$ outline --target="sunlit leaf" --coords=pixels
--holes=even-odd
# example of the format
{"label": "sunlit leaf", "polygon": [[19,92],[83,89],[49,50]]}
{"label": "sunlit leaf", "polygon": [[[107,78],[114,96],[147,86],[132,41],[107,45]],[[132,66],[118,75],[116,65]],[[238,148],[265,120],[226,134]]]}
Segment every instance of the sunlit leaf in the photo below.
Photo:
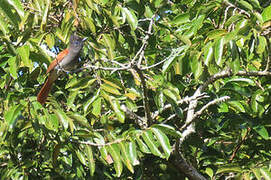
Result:
{"label": "sunlit leaf", "polygon": [[90,176],[93,176],[95,171],[95,161],[93,156],[93,152],[91,146],[87,145],[85,148],[86,153],[88,161],[88,166],[90,170]]}
{"label": "sunlit leaf", "polygon": [[214,55],[216,63],[218,66],[222,66],[224,62],[223,53],[224,39],[223,37],[218,40],[216,42],[214,46]]}
{"label": "sunlit leaf", "polygon": [[120,177],[121,174],[123,169],[123,165],[121,161],[120,150],[116,144],[111,145],[107,146],[107,149],[108,151],[112,157],[114,161],[114,166],[116,173],[117,177]]}
{"label": "sunlit leaf", "polygon": [[122,9],[126,16],[128,22],[132,29],[133,30],[135,30],[136,29],[138,24],[138,20],[135,14],[131,9],[129,10],[126,8],[122,8]]}
{"label": "sunlit leaf", "polygon": [[151,128],[151,130],[155,135],[163,150],[165,154],[165,157],[168,159],[170,155],[171,151],[171,145],[170,145],[168,137],[161,131],[157,128],[158,129],[154,128]]}

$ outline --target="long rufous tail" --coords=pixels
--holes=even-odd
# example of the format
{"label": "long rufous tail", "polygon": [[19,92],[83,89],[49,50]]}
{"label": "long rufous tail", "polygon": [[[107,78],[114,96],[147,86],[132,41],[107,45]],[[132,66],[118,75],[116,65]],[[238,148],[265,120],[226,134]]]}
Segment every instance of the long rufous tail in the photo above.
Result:
{"label": "long rufous tail", "polygon": [[45,103],[50,91],[55,80],[56,79],[52,78],[49,76],[43,86],[39,92],[37,96],[37,101],[41,103],[43,105]]}

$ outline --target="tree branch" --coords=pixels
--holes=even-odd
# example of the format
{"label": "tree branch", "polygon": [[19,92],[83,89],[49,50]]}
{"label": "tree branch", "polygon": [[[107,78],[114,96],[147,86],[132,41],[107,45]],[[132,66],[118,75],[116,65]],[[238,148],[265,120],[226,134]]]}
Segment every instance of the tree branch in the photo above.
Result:
{"label": "tree branch", "polygon": [[227,100],[231,98],[228,96],[223,96],[223,97],[213,100],[202,107],[199,111],[195,112],[193,118],[192,117],[190,122],[186,122],[180,129],[180,131],[182,131],[193,122],[195,121],[197,117],[201,115],[209,106],[217,104],[221,102],[227,101]]}
{"label": "tree branch", "polygon": [[149,121],[151,125],[152,123],[152,118],[150,108],[149,101],[148,97],[146,84],[145,79],[141,70],[136,66],[134,66],[134,68],[139,75],[142,85],[143,91],[143,103],[145,111],[145,116],[148,121],[148,123]]}
{"label": "tree branch", "polygon": [[169,158],[169,160],[176,168],[177,169],[188,177],[189,180],[206,180],[206,178],[199,173],[194,167],[187,162],[179,150],[179,145],[177,142],[175,148],[173,155]]}
{"label": "tree branch", "polygon": [[[210,84],[211,84],[217,80],[223,78],[234,76],[271,76],[271,72],[265,71],[254,71],[248,72],[244,71],[240,71],[234,74],[230,69],[228,69],[220,72],[211,76],[211,77],[197,89],[192,97],[196,97],[200,95],[208,86]],[[180,143],[182,143],[186,137],[195,132],[195,128],[192,122],[194,121],[195,117],[195,110],[196,106],[197,108],[198,99],[196,98],[193,99],[195,100],[190,101],[189,105],[186,119],[185,124],[181,129],[183,131],[182,134],[183,135],[180,139]],[[197,112],[198,115],[196,115],[197,116],[199,116],[199,113],[201,112]]]}

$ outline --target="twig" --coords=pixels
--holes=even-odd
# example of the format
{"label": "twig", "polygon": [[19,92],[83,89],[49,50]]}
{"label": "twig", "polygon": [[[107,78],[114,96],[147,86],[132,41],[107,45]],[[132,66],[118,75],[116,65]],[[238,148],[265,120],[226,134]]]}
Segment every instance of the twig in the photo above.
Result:
{"label": "twig", "polygon": [[267,53],[268,51],[266,66],[264,71],[268,71],[270,67],[270,63],[271,55],[270,50],[271,46],[270,48],[271,44],[270,46],[270,41],[267,41]]}
{"label": "twig", "polygon": [[234,75],[236,76],[271,76],[271,72],[265,71],[253,71],[249,72],[245,71],[240,71],[235,74],[233,74],[231,70],[229,69],[225,70],[224,70],[218,73],[211,76],[203,85],[199,87],[199,90],[202,91],[210,84],[219,79],[232,76]]}
{"label": "twig", "polygon": [[[196,97],[200,95],[208,86],[210,84],[211,84],[217,80],[223,78],[229,77],[234,75],[235,76],[271,76],[271,72],[267,71],[254,71],[248,72],[244,71],[240,71],[234,74],[230,69],[228,69],[220,72],[211,76],[210,78],[197,89],[192,97]],[[195,116],[195,108],[197,107],[198,99],[195,98],[195,99],[191,101],[189,105],[186,119],[185,124],[181,129],[182,133],[183,136],[180,139],[180,143],[182,143],[187,136],[195,132],[195,129],[193,123],[192,123],[197,116]]]}
{"label": "twig", "polygon": [[139,116],[135,113],[127,108],[125,105],[121,105],[121,108],[130,119],[134,119],[136,123],[137,124],[138,124],[141,129],[146,129],[147,127],[147,123],[146,119],[143,118]]}
{"label": "twig", "polygon": [[125,67],[105,67],[90,65],[88,65],[82,68],[80,68],[81,70],[86,69],[90,69],[91,68],[97,70],[103,70],[112,71],[116,71],[127,70],[131,68],[129,66]]}
{"label": "twig", "polygon": [[239,10],[239,12],[244,14],[248,16],[249,18],[250,16],[250,14],[244,10],[236,6],[228,1],[223,1],[223,4],[224,2],[227,6],[232,7],[238,10]]}
{"label": "twig", "polygon": [[223,97],[213,100],[208,103],[202,107],[199,111],[195,112],[193,118],[192,117],[190,122],[185,121],[187,122],[180,128],[180,131],[182,131],[188,127],[191,123],[195,121],[197,117],[201,115],[209,106],[220,103],[221,102],[223,102],[231,98],[228,96],[223,96]]}
{"label": "twig", "polygon": [[[190,97],[186,97],[178,101],[177,100],[177,105],[180,105],[184,103],[188,103],[193,100],[198,99],[198,100],[200,99],[210,97],[205,93],[200,94],[199,96],[193,97],[195,96]],[[152,115],[152,119],[155,119],[159,114],[160,113],[172,107],[172,105],[170,104],[168,104],[164,106],[162,110],[153,112]]]}
{"label": "twig", "polygon": [[232,162],[236,155],[242,144],[244,144],[245,141],[247,137],[251,130],[252,129],[248,127],[247,130],[247,131],[245,135],[242,139],[237,145],[234,150],[229,160],[229,162]]}
{"label": "twig", "polygon": [[149,103],[148,97],[146,84],[144,76],[141,70],[142,69],[140,69],[136,66],[134,66],[134,68],[139,75],[142,85],[143,91],[143,103],[145,111],[145,116],[150,123],[151,124],[152,124],[152,120],[150,108]]}
{"label": "twig", "polygon": [[142,59],[144,55],[144,51],[147,46],[147,41],[149,38],[151,34],[152,27],[154,22],[153,18],[156,16],[154,14],[153,17],[149,19],[150,21],[150,23],[148,29],[147,35],[143,38],[142,43],[142,45],[132,60],[130,64],[134,64],[138,56],[139,56],[139,58],[137,66],[140,67]]}
{"label": "twig", "polygon": [[84,144],[87,145],[100,147],[101,146],[106,146],[114,144],[119,143],[125,140],[126,139],[121,138],[123,139],[118,139],[112,142],[104,143],[99,144],[91,142],[79,141],[72,139],[71,140],[72,143]]}

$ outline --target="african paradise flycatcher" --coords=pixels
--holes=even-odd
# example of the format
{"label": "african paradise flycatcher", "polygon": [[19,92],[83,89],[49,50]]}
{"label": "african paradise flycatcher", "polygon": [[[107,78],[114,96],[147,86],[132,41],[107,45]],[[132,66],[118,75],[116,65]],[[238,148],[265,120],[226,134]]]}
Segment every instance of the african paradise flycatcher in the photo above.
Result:
{"label": "african paradise flycatcher", "polygon": [[58,54],[55,60],[52,61],[47,70],[46,74],[50,73],[49,74],[48,78],[39,92],[37,96],[37,101],[43,104],[45,103],[49,93],[55,80],[59,77],[60,74],[66,71],[70,71],[76,68],[76,66],[78,63],[79,55],[84,43],[84,41],[88,38],[81,38],[74,34],[72,34],[70,38],[69,47]]}

